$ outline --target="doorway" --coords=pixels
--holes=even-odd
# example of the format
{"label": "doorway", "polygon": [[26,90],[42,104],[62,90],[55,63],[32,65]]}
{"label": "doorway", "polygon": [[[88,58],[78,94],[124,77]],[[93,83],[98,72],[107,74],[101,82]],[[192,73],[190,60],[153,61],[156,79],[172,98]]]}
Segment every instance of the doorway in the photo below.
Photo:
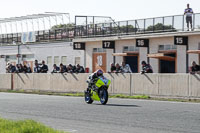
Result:
{"label": "doorway", "polygon": [[[176,61],[174,60],[164,60],[160,59],[159,61],[160,67],[159,66],[160,70],[160,73],[175,73],[176,71]],[[174,53],[170,54],[166,54],[166,56],[175,57],[176,59],[176,54]]]}
{"label": "doorway", "polygon": [[126,56],[124,57],[124,61],[127,65],[128,63],[132,71],[132,73],[138,73],[138,56]]}
{"label": "doorway", "polygon": [[93,67],[92,71],[94,72],[99,69],[100,69],[104,72],[106,72],[106,53],[93,53]]}

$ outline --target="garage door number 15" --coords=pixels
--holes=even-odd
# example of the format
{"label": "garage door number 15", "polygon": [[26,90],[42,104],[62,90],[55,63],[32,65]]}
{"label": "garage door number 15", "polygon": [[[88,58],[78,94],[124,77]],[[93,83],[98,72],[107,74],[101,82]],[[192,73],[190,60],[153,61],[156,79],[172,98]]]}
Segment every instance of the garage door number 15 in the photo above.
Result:
{"label": "garage door number 15", "polygon": [[179,44],[183,44],[183,38],[181,37],[177,37],[176,39],[176,43]]}

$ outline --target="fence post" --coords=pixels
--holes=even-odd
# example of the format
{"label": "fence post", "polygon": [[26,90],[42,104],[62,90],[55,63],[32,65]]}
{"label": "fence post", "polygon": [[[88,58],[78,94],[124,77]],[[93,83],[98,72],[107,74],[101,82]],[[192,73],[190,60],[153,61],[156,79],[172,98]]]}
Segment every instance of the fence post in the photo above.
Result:
{"label": "fence post", "polygon": [[130,72],[130,97],[132,94],[132,74]]}
{"label": "fence post", "polygon": [[11,90],[15,89],[14,88],[14,73],[11,73]]}

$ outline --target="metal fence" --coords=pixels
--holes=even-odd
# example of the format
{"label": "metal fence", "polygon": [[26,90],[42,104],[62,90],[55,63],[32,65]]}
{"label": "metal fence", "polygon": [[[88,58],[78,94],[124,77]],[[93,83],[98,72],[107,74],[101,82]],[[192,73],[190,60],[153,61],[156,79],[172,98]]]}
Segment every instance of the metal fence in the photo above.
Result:
{"label": "metal fence", "polygon": [[[60,29],[40,31],[36,31],[35,34],[36,38],[36,42],[40,42],[61,41],[66,40],[70,41],[74,38],[87,38],[94,37],[115,36],[131,35],[140,34],[146,34],[164,32],[176,32],[187,31],[186,16],[184,15],[176,15],[174,16],[169,16],[153,18],[143,19],[134,20],[122,21],[106,23],[91,24],[85,25],[77,25],[74,27]],[[21,38],[22,34],[20,33],[16,33],[14,34],[1,34],[0,37],[0,44],[12,44],[13,42],[17,43],[21,43]],[[193,14],[192,19],[193,19],[192,23],[194,32],[195,31],[200,31],[200,13],[195,13],[197,14]]]}
{"label": "metal fence", "polygon": [[[83,26],[84,25],[76,26],[75,29],[75,36],[76,38],[85,37],[95,37],[110,36],[123,35],[146,34],[150,33],[167,32],[174,32],[187,31],[186,16],[184,15],[178,15],[174,16],[169,16],[153,18],[144,19],[132,20],[115,22],[109,23],[95,24],[91,24]],[[197,14],[193,14],[192,18],[193,18],[192,24],[193,26],[193,30],[197,31],[198,29],[200,32],[200,13],[195,13]]]}
{"label": "metal fence", "polygon": [[[74,37],[74,28],[66,29],[67,28],[63,29],[49,30],[37,31],[35,32],[36,40],[36,42],[43,42],[60,41],[71,41]],[[1,34],[0,37],[0,43],[1,45],[8,44],[20,44],[22,43],[21,39],[22,35],[22,33],[15,33],[13,34]]]}

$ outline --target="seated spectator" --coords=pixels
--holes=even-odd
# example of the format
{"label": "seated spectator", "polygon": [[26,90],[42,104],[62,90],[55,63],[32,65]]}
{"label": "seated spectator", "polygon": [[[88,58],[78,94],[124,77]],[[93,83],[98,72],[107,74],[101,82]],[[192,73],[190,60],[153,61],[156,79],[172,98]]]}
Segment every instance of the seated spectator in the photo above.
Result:
{"label": "seated spectator", "polygon": [[193,61],[192,64],[190,71],[191,74],[199,73],[200,71],[200,65],[197,65],[195,61]]}
{"label": "seated spectator", "polygon": [[142,71],[141,72],[142,74],[147,73],[153,73],[153,70],[150,64],[148,64],[144,61],[142,61],[141,65],[142,63]]}
{"label": "seated spectator", "polygon": [[82,65],[81,67],[78,63],[75,71],[77,72],[75,73],[85,73],[85,71],[83,67]]}
{"label": "seated spectator", "polygon": [[122,64],[121,68],[123,73],[132,73],[131,69],[129,65],[130,64],[125,64],[125,62],[122,62]]}
{"label": "seated spectator", "polygon": [[60,70],[59,71],[60,73],[64,73],[67,72],[67,67],[61,63],[60,66]]}
{"label": "seated spectator", "polygon": [[113,72],[117,73],[121,73],[122,71],[121,67],[118,62],[116,65],[116,70]]}
{"label": "seated spectator", "polygon": [[60,71],[60,69],[55,63],[53,66],[53,69],[51,73],[56,73]]}
{"label": "seated spectator", "polygon": [[40,73],[41,71],[41,67],[39,65],[38,60],[35,60],[35,64],[34,71],[36,73]]}
{"label": "seated spectator", "polygon": [[116,67],[114,63],[111,63],[111,65],[110,72],[113,73],[116,71]]}
{"label": "seated spectator", "polygon": [[42,62],[41,73],[47,73],[48,71],[48,66],[46,65],[44,59]]}

